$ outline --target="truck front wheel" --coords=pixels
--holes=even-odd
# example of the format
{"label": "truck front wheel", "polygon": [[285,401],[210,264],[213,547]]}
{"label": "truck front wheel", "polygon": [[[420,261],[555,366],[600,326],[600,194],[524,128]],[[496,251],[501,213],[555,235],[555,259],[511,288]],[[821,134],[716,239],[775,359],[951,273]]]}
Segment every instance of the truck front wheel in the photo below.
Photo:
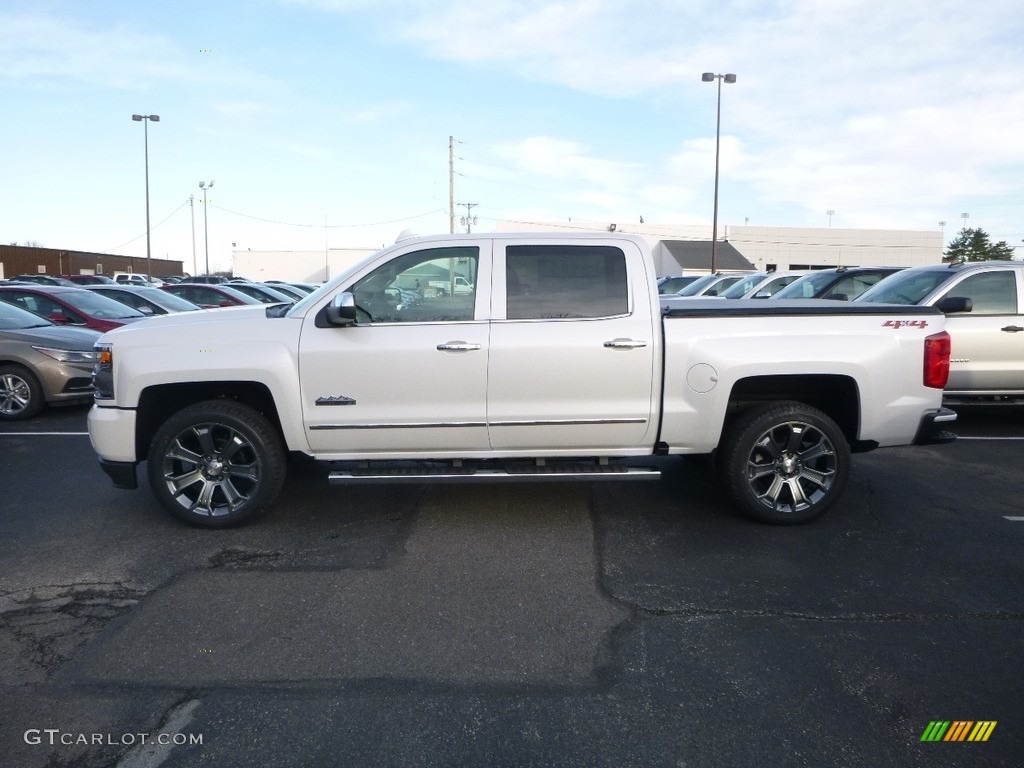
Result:
{"label": "truck front wheel", "polygon": [[727,433],[719,451],[719,467],[728,491],[736,503],[749,514],[760,521],[777,524],[796,524],[809,522],[824,513],[841,495],[848,479],[850,459],[849,446],[842,432],[832,419],[819,410],[798,402],[780,402],[751,409],[740,416]]}
{"label": "truck front wheel", "polygon": [[286,455],[278,435],[272,425],[254,408],[229,400],[215,400],[194,404],[173,415],[157,430],[148,455],[148,475],[153,492],[166,509],[189,524],[209,528],[221,528],[238,524],[269,507],[280,493],[286,474]]}

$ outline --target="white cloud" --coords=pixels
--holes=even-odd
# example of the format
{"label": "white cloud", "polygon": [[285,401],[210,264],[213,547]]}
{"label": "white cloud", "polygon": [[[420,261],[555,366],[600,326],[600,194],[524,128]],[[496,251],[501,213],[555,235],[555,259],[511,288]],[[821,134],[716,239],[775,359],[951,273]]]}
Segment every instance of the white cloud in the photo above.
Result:
{"label": "white cloud", "polygon": [[199,75],[174,46],[159,36],[122,24],[99,28],[51,17],[9,16],[0,20],[0,78],[22,81],[41,81],[69,80],[118,88],[133,87],[162,78],[198,79]]}

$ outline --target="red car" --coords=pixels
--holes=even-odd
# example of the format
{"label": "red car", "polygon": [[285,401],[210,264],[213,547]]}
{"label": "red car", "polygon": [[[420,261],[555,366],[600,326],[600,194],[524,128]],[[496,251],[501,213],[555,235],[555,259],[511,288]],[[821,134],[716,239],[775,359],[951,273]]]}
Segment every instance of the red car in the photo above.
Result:
{"label": "red car", "polygon": [[0,300],[30,311],[56,324],[88,328],[102,332],[145,318],[144,314],[113,300],[83,288],[75,287],[32,285],[0,285]]}
{"label": "red car", "polygon": [[261,302],[238,291],[226,285],[182,283],[168,285],[160,286],[162,290],[181,297],[204,308],[213,308],[240,305],[257,305]]}

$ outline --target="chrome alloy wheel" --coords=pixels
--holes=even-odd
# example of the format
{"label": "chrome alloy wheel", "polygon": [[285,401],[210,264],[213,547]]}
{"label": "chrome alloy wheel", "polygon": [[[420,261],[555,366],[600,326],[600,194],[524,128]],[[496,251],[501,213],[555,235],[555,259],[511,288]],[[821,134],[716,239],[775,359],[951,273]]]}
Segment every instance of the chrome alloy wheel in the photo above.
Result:
{"label": "chrome alloy wheel", "polygon": [[27,380],[13,372],[5,372],[0,375],[0,415],[10,418],[15,418],[22,414],[28,407],[32,398],[31,388]]}
{"label": "chrome alloy wheel", "polygon": [[757,503],[775,512],[784,514],[806,511],[826,497],[836,478],[838,460],[833,442],[818,428],[803,421],[788,421],[772,426],[755,441],[748,455],[746,465],[746,479],[750,492]]}
{"label": "chrome alloy wheel", "polygon": [[224,423],[208,422],[193,424],[182,430],[170,442],[162,458],[162,477],[169,495],[177,505],[190,512],[215,517],[230,515],[244,507],[256,492],[259,484],[261,467],[258,451],[240,431]]}

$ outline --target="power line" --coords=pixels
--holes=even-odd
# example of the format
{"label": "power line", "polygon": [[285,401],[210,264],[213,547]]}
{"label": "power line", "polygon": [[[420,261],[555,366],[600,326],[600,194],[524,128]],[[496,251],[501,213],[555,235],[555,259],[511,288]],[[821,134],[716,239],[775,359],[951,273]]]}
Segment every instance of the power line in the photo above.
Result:
{"label": "power line", "polygon": [[327,225],[319,223],[301,223],[278,221],[239,212],[211,203],[210,205],[223,211],[241,217],[272,224],[303,228],[314,228],[319,229],[328,228],[332,229],[355,228],[388,224],[399,223],[432,215],[446,212],[446,209],[435,209],[419,214],[383,221],[349,224],[343,224]]}
{"label": "power line", "polygon": [[[150,231],[154,230],[164,223],[190,202],[187,198],[185,201],[159,222],[151,227]],[[140,239],[146,236],[145,231],[139,235],[124,243],[113,248],[110,248],[100,251],[104,253],[110,253],[131,244]]]}

